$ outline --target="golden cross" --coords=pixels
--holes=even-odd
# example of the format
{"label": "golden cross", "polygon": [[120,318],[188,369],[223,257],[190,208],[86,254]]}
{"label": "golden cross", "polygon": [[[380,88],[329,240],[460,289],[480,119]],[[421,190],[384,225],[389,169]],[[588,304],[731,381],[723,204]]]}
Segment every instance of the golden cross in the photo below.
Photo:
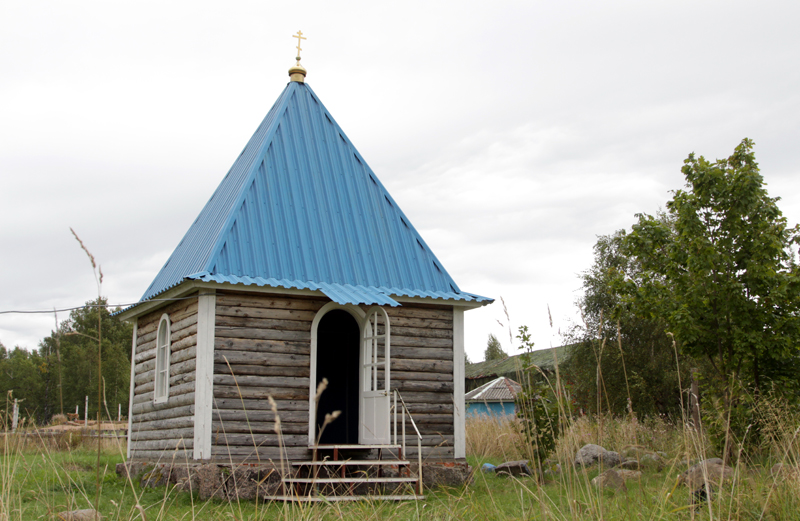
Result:
{"label": "golden cross", "polygon": [[300,59],[301,44],[301,40],[303,40],[307,39],[306,37],[302,36],[302,31],[298,30],[297,34],[292,36],[293,37],[298,39],[298,43],[297,47],[296,47],[298,51],[297,56],[298,64]]}

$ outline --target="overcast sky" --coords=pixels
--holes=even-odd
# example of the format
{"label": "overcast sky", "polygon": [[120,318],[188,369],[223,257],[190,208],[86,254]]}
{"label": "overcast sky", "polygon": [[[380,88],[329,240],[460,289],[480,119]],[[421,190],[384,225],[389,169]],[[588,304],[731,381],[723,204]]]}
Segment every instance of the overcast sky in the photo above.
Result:
{"label": "overcast sky", "polygon": [[[90,265],[68,230],[73,226],[101,264],[106,277],[102,291],[114,304],[137,301],[189,227],[286,84],[295,53],[293,33],[304,31],[303,62],[308,82],[463,290],[497,298],[496,304],[467,313],[467,354],[480,361],[490,331],[511,351],[500,296],[505,299],[513,328],[528,324],[538,349],[561,343],[558,333],[579,319],[574,302],[580,295],[579,273],[590,266],[596,237],[632,225],[635,212],[655,213],[684,182],[679,167],[692,150],[709,158],[727,157],[744,137],[750,137],[769,189],[792,225],[800,220],[800,1],[655,1],[397,2],[110,2],[29,0],[2,3],[0,22],[0,311],[78,306],[97,295]],[[0,343],[33,348],[53,327],[53,315],[4,315],[0,315]],[[548,325],[548,304],[555,324]]]}

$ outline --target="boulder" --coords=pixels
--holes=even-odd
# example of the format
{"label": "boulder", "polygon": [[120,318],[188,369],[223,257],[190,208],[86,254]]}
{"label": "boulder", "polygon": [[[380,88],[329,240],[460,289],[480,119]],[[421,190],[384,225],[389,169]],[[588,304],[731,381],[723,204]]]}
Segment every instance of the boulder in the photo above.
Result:
{"label": "boulder", "polygon": [[64,521],[94,521],[102,518],[95,509],[84,509],[78,510],[61,512],[57,514],[58,519]]}
{"label": "boulder", "polygon": [[[423,463],[423,483],[424,487],[429,488],[438,486],[457,487],[472,484],[473,476],[473,470],[471,466],[466,463],[456,463],[444,462],[442,463]],[[417,475],[418,464],[412,462],[409,466],[412,475]]]}
{"label": "boulder", "polygon": [[616,468],[636,471],[640,470],[641,465],[639,461],[635,459],[627,459],[618,465]]}
{"label": "boulder", "polygon": [[591,444],[586,444],[576,453],[575,462],[575,466],[580,466],[587,467],[599,463],[606,467],[610,468],[619,464],[622,460],[619,453],[607,450],[599,445]]}
{"label": "boulder", "polygon": [[227,499],[222,486],[222,474],[219,467],[215,464],[206,464],[200,466],[196,472],[198,485],[199,497],[204,500],[210,498]]}
{"label": "boulder", "polygon": [[723,465],[723,461],[719,458],[710,458],[696,464],[680,476],[680,481],[693,491],[700,489],[704,489],[706,480],[712,485],[718,485],[734,476],[734,469],[728,465]]}
{"label": "boulder", "polygon": [[596,477],[590,482],[600,488],[611,488],[617,490],[628,491],[623,478],[618,472],[613,469],[609,469]]}
{"label": "boulder", "polygon": [[636,470],[622,469],[618,467],[613,469],[623,480],[636,479],[640,479],[642,475],[642,471]]}
{"label": "boulder", "polygon": [[508,475],[516,477],[532,476],[535,473],[529,468],[527,459],[518,461],[505,462],[495,468],[495,472],[499,475]]}
{"label": "boulder", "polygon": [[117,464],[115,468],[117,475],[125,479],[129,478],[133,480],[146,471],[153,467],[153,464],[144,462],[133,462],[129,461]]}

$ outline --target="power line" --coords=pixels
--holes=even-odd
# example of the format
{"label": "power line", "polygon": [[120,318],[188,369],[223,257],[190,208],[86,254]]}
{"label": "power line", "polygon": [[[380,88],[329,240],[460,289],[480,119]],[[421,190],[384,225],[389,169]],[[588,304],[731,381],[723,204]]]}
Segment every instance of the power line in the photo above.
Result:
{"label": "power line", "polygon": [[196,298],[196,295],[192,297],[188,297],[161,299],[151,299],[144,301],[140,301],[132,303],[114,304],[89,304],[68,308],[44,310],[12,310],[0,311],[0,315],[7,314],[50,314],[88,308],[96,308],[100,307],[107,308],[123,308],[146,302],[171,302],[192,299]]}

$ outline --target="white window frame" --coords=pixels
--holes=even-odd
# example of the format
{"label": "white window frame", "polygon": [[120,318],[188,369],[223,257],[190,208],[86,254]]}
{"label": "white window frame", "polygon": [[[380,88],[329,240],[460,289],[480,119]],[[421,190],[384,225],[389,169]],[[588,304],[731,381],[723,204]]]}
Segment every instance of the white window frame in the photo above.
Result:
{"label": "white window frame", "polygon": [[[165,313],[160,317],[156,340],[156,359],[154,379],[154,403],[157,404],[167,402],[169,394],[169,377],[171,350],[171,324],[169,315]],[[165,337],[162,339],[162,330],[165,331]],[[158,378],[165,373],[166,378]]]}

